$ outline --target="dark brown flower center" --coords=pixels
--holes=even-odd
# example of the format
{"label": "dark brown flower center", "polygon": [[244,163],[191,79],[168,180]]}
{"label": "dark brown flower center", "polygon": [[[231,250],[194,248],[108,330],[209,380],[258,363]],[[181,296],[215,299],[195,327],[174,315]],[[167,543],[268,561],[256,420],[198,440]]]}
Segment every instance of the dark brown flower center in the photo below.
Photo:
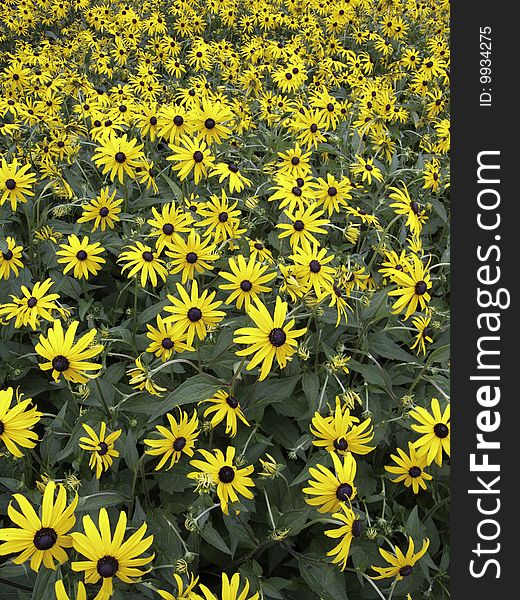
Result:
{"label": "dark brown flower center", "polygon": [[215,127],[216,123],[214,119],[210,118],[207,118],[204,124],[206,129],[212,129]]}
{"label": "dark brown flower center", "polygon": [[226,402],[231,408],[236,409],[239,405],[239,403],[236,397],[230,395],[226,398]]}
{"label": "dark brown flower center", "polygon": [[34,536],[33,541],[34,545],[38,550],[43,551],[48,550],[54,546],[57,540],[58,535],[54,529],[49,527],[45,527],[37,531]]}
{"label": "dark brown flower center", "polygon": [[423,470],[419,467],[417,466],[413,466],[409,469],[409,473],[410,477],[415,478],[419,477],[421,475],[422,471]]}
{"label": "dark brown flower center", "polygon": [[34,297],[30,297],[27,302],[27,306],[30,308],[31,308],[35,307],[37,303],[37,299]]}
{"label": "dark brown flower center", "polygon": [[59,372],[63,372],[67,370],[69,368],[69,364],[70,364],[68,359],[62,355],[57,355],[52,361],[52,363],[53,369]]}
{"label": "dark brown flower center", "polygon": [[172,224],[168,223],[167,223],[163,225],[162,230],[163,233],[168,236],[172,235],[174,231],[174,227]]}
{"label": "dark brown flower center", "polygon": [[118,560],[111,556],[104,556],[98,560],[96,568],[99,575],[104,578],[111,578],[117,573],[119,566]]}
{"label": "dark brown flower center", "polygon": [[198,255],[194,252],[188,252],[186,256],[186,261],[190,264],[194,264],[196,263],[198,259]]}
{"label": "dark brown flower center", "polygon": [[360,520],[357,519],[352,522],[351,530],[353,538],[354,537],[361,537],[361,536],[363,532],[363,526]]}
{"label": "dark brown flower center", "polygon": [[333,444],[336,450],[343,451],[347,450],[348,446],[348,441],[344,438],[340,438],[336,440],[334,440]]}
{"label": "dark brown flower center", "polygon": [[291,191],[292,191],[293,195],[299,197],[302,195],[302,191],[300,187],[294,186],[296,187],[293,187]]}
{"label": "dark brown flower center", "polygon": [[219,221],[222,222],[226,222],[228,219],[228,213],[226,212],[221,212],[218,216]]}
{"label": "dark brown flower center", "polygon": [[316,273],[320,272],[321,268],[321,264],[317,260],[313,260],[309,263],[309,267],[311,272],[316,274]]}
{"label": "dark brown flower center", "polygon": [[284,330],[280,328],[274,328],[269,335],[269,342],[276,347],[280,347],[285,344],[287,338],[286,334]]}
{"label": "dark brown flower center", "polygon": [[400,567],[399,573],[402,577],[406,577],[410,575],[413,571],[413,567],[410,565],[406,565],[401,568]]}
{"label": "dark brown flower center", "polygon": [[300,159],[296,156],[291,159],[291,162],[293,166],[297,166],[300,162]]}
{"label": "dark brown flower center", "polygon": [[16,182],[14,179],[10,178],[5,181],[5,185],[7,189],[12,191],[13,190],[16,188]]}
{"label": "dark brown flower center", "polygon": [[263,250],[264,248],[263,244],[259,243],[255,243],[254,246],[255,249],[259,251]]}
{"label": "dark brown flower center", "polygon": [[174,342],[168,337],[167,337],[162,340],[161,345],[164,349],[169,350],[174,347]]}
{"label": "dark brown flower center", "polygon": [[173,445],[173,449],[178,452],[182,451],[182,450],[186,445],[186,438],[185,438],[181,436],[175,439]]}
{"label": "dark brown flower center", "polygon": [[226,484],[230,483],[234,480],[235,476],[235,472],[233,468],[229,466],[223,466],[219,471],[218,475],[219,479],[221,482]]}
{"label": "dark brown flower center", "polygon": [[341,501],[345,501],[350,499],[353,493],[353,489],[351,485],[347,483],[341,483],[338,487],[336,491],[336,497]]}
{"label": "dark brown flower center", "polygon": [[9,249],[8,248],[7,252],[3,252],[2,255],[4,259],[4,260],[9,261],[13,258],[13,252]]}
{"label": "dark brown flower center", "polygon": [[199,163],[203,161],[204,157],[202,152],[197,150],[197,151],[194,152],[193,156],[193,160],[197,163]]}
{"label": "dark brown flower center", "polygon": [[178,115],[174,117],[173,121],[176,126],[181,126],[184,122],[184,120],[182,116]]}
{"label": "dark brown flower center", "polygon": [[318,129],[318,127],[314,122],[312,125],[311,123],[310,130],[312,133],[316,133]]}
{"label": "dark brown flower center", "polygon": [[196,307],[193,307],[189,309],[187,314],[188,318],[191,322],[195,322],[201,319],[202,317],[202,313],[200,309]]}
{"label": "dark brown flower center", "polygon": [[422,295],[426,293],[427,289],[427,285],[425,281],[421,280],[422,281],[417,282],[415,286],[415,293],[418,295]]}
{"label": "dark brown flower center", "polygon": [[79,250],[76,255],[76,258],[81,261],[83,261],[87,259],[88,255],[86,251],[84,250]]}
{"label": "dark brown flower center", "polygon": [[121,164],[125,162],[126,160],[126,155],[122,152],[117,152],[115,155],[115,160],[119,163]]}
{"label": "dark brown flower center", "polygon": [[152,126],[155,126],[157,123],[157,118],[154,116],[152,116],[149,121]]}
{"label": "dark brown flower center", "polygon": [[97,452],[100,456],[104,456],[108,452],[109,448],[106,442],[102,441],[98,444],[100,448]]}
{"label": "dark brown flower center", "polygon": [[303,221],[298,219],[299,220],[294,221],[293,226],[293,227],[296,231],[301,232],[304,228],[305,227]]}
{"label": "dark brown flower center", "polygon": [[152,262],[154,258],[152,252],[148,251],[144,251],[142,254],[142,257],[144,261],[148,262]]}
{"label": "dark brown flower center", "polygon": [[252,289],[253,285],[249,280],[245,280],[241,282],[240,286],[241,290],[245,292],[249,292]]}
{"label": "dark brown flower center", "polygon": [[237,173],[239,171],[238,167],[234,164],[230,164],[229,163],[228,168],[232,173]]}
{"label": "dark brown flower center", "polygon": [[104,217],[108,216],[109,212],[109,209],[106,207],[102,207],[99,212],[100,216],[104,218]]}
{"label": "dark brown flower center", "polygon": [[332,197],[336,195],[337,195],[337,191],[336,187],[329,187],[328,191],[328,195]]}
{"label": "dark brown flower center", "polygon": [[447,425],[443,423],[437,423],[434,427],[434,432],[436,436],[442,439],[446,438],[449,434],[449,429]]}

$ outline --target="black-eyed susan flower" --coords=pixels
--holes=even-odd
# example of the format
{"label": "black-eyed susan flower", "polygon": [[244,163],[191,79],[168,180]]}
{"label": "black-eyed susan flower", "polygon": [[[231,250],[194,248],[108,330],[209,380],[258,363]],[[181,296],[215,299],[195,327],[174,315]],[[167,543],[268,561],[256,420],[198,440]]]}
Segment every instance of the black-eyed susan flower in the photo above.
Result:
{"label": "black-eyed susan flower", "polygon": [[414,494],[418,493],[420,489],[427,490],[426,481],[432,480],[432,476],[425,472],[424,469],[427,465],[427,455],[425,454],[419,457],[412,443],[408,442],[408,455],[401,448],[397,448],[397,455],[393,454],[390,456],[396,465],[385,466],[385,470],[397,476],[391,480],[396,483],[403,482],[406,487],[412,487]]}
{"label": "black-eyed susan flower", "polygon": [[220,162],[214,166],[209,177],[219,176],[219,184],[226,180],[229,188],[230,193],[236,192],[240,192],[251,185],[252,182],[241,173],[239,168],[234,162]]}
{"label": "black-eyed susan flower", "polygon": [[236,448],[228,446],[225,455],[220,449],[216,449],[211,452],[199,448],[199,452],[205,460],[194,460],[190,461],[190,465],[199,470],[197,471],[188,473],[188,478],[196,480],[202,475],[206,474],[210,476],[215,484],[222,511],[224,514],[228,514],[228,503],[239,502],[239,495],[249,499],[253,499],[254,495],[249,488],[255,485],[250,476],[255,469],[252,465],[239,469],[233,464],[236,452]]}
{"label": "black-eyed susan flower", "polygon": [[186,343],[185,336],[176,337],[175,324],[170,318],[163,319],[159,314],[157,317],[157,328],[147,323],[148,331],[146,335],[151,341],[147,348],[147,352],[154,353],[156,357],[161,359],[163,362],[171,358],[172,354],[175,352],[179,353],[185,351],[194,351],[195,349]]}
{"label": "black-eyed susan flower", "polygon": [[310,160],[311,156],[311,152],[303,152],[302,148],[297,143],[295,147],[284,153],[279,151],[278,155],[283,161],[278,165],[279,173],[298,178],[298,177],[305,178],[306,176],[311,170]]}
{"label": "black-eyed susan flower", "polygon": [[23,203],[27,202],[28,198],[34,196],[33,186],[36,181],[36,174],[29,172],[32,166],[28,163],[22,166],[15,157],[10,164],[3,157],[0,167],[0,207],[7,201],[10,202],[12,210],[16,211],[18,202]]}
{"label": "black-eyed susan flower", "polygon": [[170,460],[167,470],[171,469],[180,459],[183,454],[192,457],[194,454],[194,449],[199,433],[198,427],[199,423],[197,413],[195,409],[190,419],[188,413],[179,409],[179,421],[170,412],[166,415],[169,422],[169,428],[159,425],[155,426],[157,431],[161,437],[157,438],[149,438],[144,440],[145,445],[151,447],[144,452],[152,456],[161,456],[160,462],[156,465],[155,470],[159,470]]}
{"label": "black-eyed susan flower", "polygon": [[333,539],[339,539],[339,543],[333,548],[327,552],[327,556],[332,556],[332,562],[340,565],[341,571],[345,570],[351,545],[353,540],[362,536],[363,532],[363,525],[358,515],[350,508],[342,503],[339,508],[339,512],[333,513],[332,517],[339,521],[338,527],[324,531],[326,536]]}
{"label": "black-eyed susan flower", "polygon": [[341,503],[346,503],[350,505],[357,492],[354,482],[357,469],[357,465],[353,456],[349,453],[344,456],[342,461],[334,452],[328,455],[332,457],[334,465],[335,472],[324,466],[319,464],[309,469],[309,473],[312,478],[307,481],[309,486],[302,491],[312,497],[305,499],[309,505],[317,507],[318,512],[323,513],[329,512],[333,513],[339,510]]}
{"label": "black-eyed susan flower", "polygon": [[189,125],[192,134],[195,134],[209,144],[219,144],[230,136],[232,131],[229,125],[233,118],[233,114],[227,106],[221,102],[213,102],[207,99],[203,99],[200,107],[190,112]]}
{"label": "black-eyed susan flower", "polygon": [[210,169],[213,167],[215,159],[210,149],[205,141],[199,138],[193,138],[186,135],[179,139],[177,144],[169,144],[173,154],[166,159],[174,162],[172,169],[178,172],[178,176],[181,181],[185,179],[193,170],[194,181],[197,185],[203,177],[207,177]]}
{"label": "black-eyed susan flower", "polygon": [[416,406],[409,414],[418,424],[412,424],[412,429],[417,432],[422,434],[420,438],[414,442],[414,447],[417,451],[418,457],[426,456],[428,466],[434,461],[440,466],[442,462],[443,450],[450,457],[450,439],[451,435],[450,414],[450,404],[448,403],[442,413],[441,411],[440,404],[437,398],[432,398],[431,403],[431,413],[422,407]]}
{"label": "black-eyed susan flower", "polygon": [[103,349],[102,344],[92,344],[97,333],[97,329],[92,329],[82,336],[75,343],[74,338],[79,325],[79,321],[73,321],[65,333],[60,320],[55,320],[46,333],[39,336],[39,342],[35,347],[35,351],[48,361],[38,365],[43,371],[52,370],[52,377],[57,383],[62,375],[65,379],[74,383],[85,383],[96,376],[87,371],[97,371],[102,368],[102,364],[90,362],[90,360],[100,354]]}
{"label": "black-eyed susan flower", "polygon": [[127,520],[126,514],[120,510],[118,522],[112,536],[110,522],[106,509],[102,508],[99,512],[98,523],[98,528],[89,515],[83,516],[83,528],[85,533],[73,532],[72,536],[74,549],[87,560],[72,562],[72,570],[78,572],[84,572],[86,584],[94,584],[102,580],[101,589],[97,596],[98,600],[108,600],[113,593],[113,579],[115,578],[128,584],[134,583],[148,571],[139,568],[146,565],[154,558],[154,554],[146,557],[141,556],[151,545],[153,541],[153,535],[144,538],[148,525],[144,523],[124,542]]}
{"label": "black-eyed susan flower", "polygon": [[23,268],[22,256],[23,246],[17,246],[15,239],[9,236],[7,236],[0,246],[0,278],[7,280],[13,271],[16,278],[19,273],[19,268]]}
{"label": "black-eyed susan flower", "polygon": [[12,302],[0,305],[0,315],[8,320],[15,319],[15,327],[18,328],[29,325],[33,331],[39,326],[41,319],[52,322],[55,318],[52,313],[57,312],[63,315],[67,312],[59,306],[55,301],[61,297],[57,294],[50,294],[48,293],[54,282],[49,278],[42,282],[36,282],[30,291],[25,285],[21,285],[21,297],[11,295]]}
{"label": "black-eyed susan flower", "polygon": [[237,432],[237,428],[238,420],[242,421],[245,425],[249,427],[249,423],[246,418],[241,408],[239,400],[228,392],[223,390],[219,390],[210,398],[202,402],[213,404],[203,412],[204,419],[211,415],[211,423],[212,427],[216,427],[220,423],[225,420],[226,422],[226,432],[230,437],[234,437]]}
{"label": "black-eyed susan flower", "polygon": [[85,423],[82,426],[89,436],[79,438],[79,447],[90,452],[89,467],[95,471],[96,478],[99,479],[103,471],[107,471],[113,463],[113,459],[118,457],[119,453],[115,448],[115,443],[122,433],[121,429],[115,431],[107,435],[107,426],[105,422],[101,422],[100,427],[99,434],[96,433],[92,427]]}
{"label": "black-eyed susan flower", "polygon": [[251,594],[249,590],[250,586],[249,582],[246,578],[245,581],[241,580],[240,574],[236,573],[229,579],[226,573],[222,573],[222,587],[221,594],[218,596],[213,593],[204,585],[200,583],[200,588],[204,596],[204,600],[259,600],[259,596],[258,592]]}
{"label": "black-eyed susan flower", "polygon": [[431,322],[431,317],[418,316],[412,319],[412,323],[417,331],[414,342],[410,347],[410,348],[415,350],[417,354],[426,354],[426,343],[433,343]]}
{"label": "black-eyed susan flower", "polygon": [[149,235],[156,238],[155,242],[158,254],[161,254],[164,247],[171,248],[178,239],[178,234],[192,232],[193,222],[193,218],[190,212],[186,211],[172,203],[162,205],[160,211],[152,206],[152,212],[153,218],[146,221],[153,228]]}
{"label": "black-eyed susan flower", "polygon": [[125,174],[132,179],[135,177],[135,167],[142,163],[144,156],[142,152],[143,144],[137,144],[137,140],[133,139],[128,139],[126,133],[119,137],[112,132],[111,134],[101,139],[100,144],[96,149],[92,159],[96,166],[102,167],[102,174],[108,173],[112,182],[118,179],[120,183],[123,183]]}
{"label": "black-eyed susan flower", "polygon": [[145,245],[139,241],[136,241],[134,246],[127,246],[128,250],[122,251],[116,261],[126,263],[122,268],[122,272],[128,271],[127,276],[129,278],[140,275],[140,282],[143,289],[149,279],[151,283],[155,288],[158,283],[158,277],[164,282],[168,273],[163,260],[159,258],[158,253],[153,251],[150,246]]}
{"label": "black-eyed susan flower", "polygon": [[413,539],[409,537],[409,542],[407,551],[405,555],[397,546],[395,549],[395,555],[379,547],[379,552],[384,559],[392,566],[388,567],[380,567],[372,566],[371,568],[380,575],[371,577],[375,580],[389,578],[395,578],[399,581],[412,574],[416,563],[422,558],[428,549],[430,541],[427,537],[424,541],[421,550],[415,554],[415,547]]}
{"label": "black-eyed susan flower", "polygon": [[130,380],[129,383],[135,389],[141,391],[145,390],[150,394],[156,396],[161,396],[161,393],[167,390],[155,382],[148,366],[144,365],[140,355],[135,361],[134,365],[127,370],[127,374]]}
{"label": "black-eyed susan flower", "polygon": [[266,273],[269,265],[262,265],[251,258],[247,262],[243,255],[239,255],[235,258],[232,257],[228,259],[229,268],[231,272],[224,271],[220,271],[219,276],[225,279],[228,283],[221,284],[218,288],[231,292],[226,301],[228,304],[234,302],[239,310],[244,307],[247,312],[251,302],[259,300],[259,294],[271,292],[271,288],[264,285],[274,279],[277,273],[271,272]]}
{"label": "black-eyed susan flower", "polygon": [[388,195],[394,202],[388,205],[393,208],[395,213],[405,215],[407,218],[405,226],[409,228],[412,235],[419,235],[422,230],[423,224],[426,222],[427,218],[425,211],[421,209],[419,204],[416,200],[412,200],[407,187],[405,183],[402,183],[402,188],[391,186],[389,189],[393,191]]}
{"label": "black-eyed susan flower", "polygon": [[375,179],[380,182],[383,181],[383,175],[381,171],[378,167],[374,165],[374,158],[369,158],[365,159],[357,154],[356,156],[356,161],[351,167],[351,171],[353,174],[360,175],[363,182],[367,181],[369,185],[371,184],[373,179]]}
{"label": "black-eyed susan flower", "polygon": [[120,205],[123,203],[123,199],[116,199],[117,190],[110,193],[110,188],[105,186],[101,190],[98,196],[82,207],[84,208],[81,216],[77,221],[79,223],[85,223],[93,221],[92,230],[93,232],[100,228],[103,232],[108,228],[113,230],[116,222],[120,221],[119,214],[121,211]]}
{"label": "black-eyed susan flower", "polygon": [[282,301],[280,297],[277,297],[273,317],[263,303],[259,301],[249,307],[248,314],[254,322],[255,327],[240,328],[235,331],[234,342],[238,344],[243,344],[249,346],[236,352],[237,356],[245,356],[254,355],[245,369],[250,370],[261,364],[259,380],[265,379],[270,372],[275,358],[280,368],[285,368],[287,362],[297,350],[297,338],[305,334],[308,328],[294,329],[295,319],[286,322],[287,308],[287,303]]}
{"label": "black-eyed susan flower", "polygon": [[318,178],[317,180],[316,201],[324,207],[330,217],[335,212],[340,213],[342,208],[348,206],[348,200],[352,199],[352,195],[349,193],[353,187],[351,182],[348,177],[344,177],[338,180],[333,174],[328,173],[326,179]]}
{"label": "black-eyed susan flower", "polygon": [[216,293],[205,290],[199,295],[198,283],[194,280],[189,294],[181,284],[177,283],[176,286],[180,299],[172,295],[168,295],[167,297],[171,304],[166,306],[164,310],[172,315],[170,319],[175,325],[175,336],[182,336],[186,335],[186,343],[191,346],[195,337],[202,341],[206,336],[208,327],[213,327],[222,320],[225,315],[223,311],[217,310],[222,303],[221,301],[214,300]]}
{"label": "black-eyed susan flower", "polygon": [[188,121],[187,120],[187,111],[184,107],[175,105],[163,105],[159,111],[158,120],[158,131],[160,136],[172,143],[176,140],[184,136],[187,132]]}
{"label": "black-eyed susan flower", "polygon": [[56,255],[61,257],[57,259],[58,263],[64,264],[64,275],[73,269],[73,276],[79,279],[83,278],[88,279],[90,274],[96,275],[107,261],[99,255],[105,251],[99,242],[90,243],[88,236],[84,236],[81,240],[74,234],[67,237],[68,244],[60,244],[60,250],[56,251]]}
{"label": "black-eyed susan flower", "polygon": [[245,230],[239,230],[241,210],[237,209],[238,201],[230,203],[224,190],[221,190],[221,195],[220,199],[217,195],[212,195],[199,212],[203,218],[198,225],[205,228],[204,236],[211,235],[216,243],[235,237],[244,232]]}
{"label": "black-eyed susan flower", "polygon": [[[23,448],[34,448],[38,439],[38,435],[32,430],[39,421],[43,413],[38,411],[36,406],[30,407],[32,400],[31,398],[23,399],[23,394],[18,391],[14,392],[13,387],[9,387],[5,390],[0,390],[0,441],[4,443],[8,451],[14,456],[20,458],[24,454],[20,451],[19,446]],[[17,402],[12,406],[13,395]]]}
{"label": "black-eyed susan flower", "polygon": [[324,448],[330,453],[336,452],[342,456],[350,452],[361,455],[366,454],[375,449],[367,445],[373,438],[373,430],[370,417],[361,423],[358,418],[350,414],[349,408],[342,405],[338,398],[336,402],[335,410],[330,416],[326,417],[322,416],[319,412],[316,412],[311,422],[310,431],[318,439],[312,440],[315,446]]}
{"label": "black-eyed susan flower", "polygon": [[398,285],[397,289],[389,291],[388,295],[398,297],[392,308],[393,314],[398,314],[405,311],[405,320],[409,318],[417,309],[424,310],[431,299],[431,297],[428,291],[432,286],[431,278],[427,266],[424,265],[418,256],[414,254],[406,267],[401,271],[396,269],[389,272],[391,279]]}
{"label": "black-eyed susan flower", "polygon": [[319,244],[318,240],[314,235],[327,235],[327,229],[322,228],[330,223],[328,219],[324,218],[319,218],[323,215],[324,211],[318,210],[318,206],[316,203],[305,208],[297,209],[293,215],[288,210],[284,211],[285,214],[291,222],[289,223],[280,223],[275,226],[284,231],[277,236],[281,239],[289,236],[289,242],[292,248],[304,245],[305,242]]}
{"label": "black-eyed susan flower", "polygon": [[303,285],[313,289],[318,298],[324,293],[330,292],[332,288],[335,269],[327,265],[334,259],[334,255],[327,253],[327,247],[322,248],[316,243],[311,244],[305,243],[301,246],[294,247],[294,254],[289,257],[295,262],[294,275]]}
{"label": "black-eyed susan flower", "polygon": [[201,236],[192,229],[185,241],[180,235],[171,241],[165,254],[169,257],[170,274],[181,273],[181,278],[182,284],[195,278],[195,273],[201,273],[214,269],[214,263],[220,256],[214,243],[212,243],[211,238],[202,239]]}
{"label": "black-eyed susan flower", "polygon": [[257,239],[248,241],[250,254],[250,258],[258,262],[264,262],[273,263],[274,261],[271,251],[267,248],[262,240]]}
{"label": "black-eyed susan flower", "polygon": [[[67,494],[63,485],[56,486],[52,481],[46,485],[41,506],[41,516],[39,516],[26,498],[20,494],[14,494],[13,498],[17,501],[21,513],[10,504],[7,510],[9,517],[16,527],[7,527],[0,530],[0,555],[19,554],[11,560],[16,564],[21,564],[29,560],[31,569],[38,572],[42,562],[45,567],[51,569],[56,569],[56,563],[63,564],[69,559],[65,548],[72,548],[72,540],[69,532],[73,527],[76,521],[74,512],[78,502],[77,493],[71,503],[67,507]],[[56,488],[58,493],[55,498]]]}

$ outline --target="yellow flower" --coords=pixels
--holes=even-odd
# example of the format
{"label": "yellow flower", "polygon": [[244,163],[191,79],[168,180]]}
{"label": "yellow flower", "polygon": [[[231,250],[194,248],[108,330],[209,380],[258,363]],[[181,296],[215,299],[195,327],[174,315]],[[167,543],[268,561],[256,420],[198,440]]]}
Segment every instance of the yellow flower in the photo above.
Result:
{"label": "yellow flower", "polygon": [[79,441],[80,448],[91,452],[89,463],[90,468],[96,472],[96,478],[99,479],[103,471],[107,471],[113,462],[113,458],[119,457],[119,452],[114,448],[114,444],[121,434],[123,430],[119,429],[106,436],[106,423],[101,421],[99,435],[87,424],[83,422],[82,426],[87,433],[89,437],[81,437]]}
{"label": "yellow flower", "polygon": [[55,320],[52,326],[47,331],[46,335],[40,334],[39,341],[34,350],[48,362],[38,364],[41,370],[52,370],[52,377],[57,383],[62,375],[66,379],[75,383],[85,383],[96,376],[86,371],[96,371],[102,368],[101,364],[88,361],[98,355],[104,349],[101,344],[91,345],[97,333],[96,329],[92,329],[85,334],[75,343],[74,338],[79,325],[79,321],[72,322],[65,333],[60,320]]}
{"label": "yellow flower", "polygon": [[[67,506],[67,497],[65,489],[62,485],[57,486],[52,481],[47,484],[44,491],[40,518],[26,498],[19,493],[14,496],[22,512],[17,511],[10,503],[7,510],[10,518],[16,526],[0,529],[0,538],[3,542],[0,546],[0,555],[19,554],[11,560],[16,564],[21,564],[30,559],[30,566],[32,570],[38,572],[42,562],[46,568],[56,569],[56,563],[61,564],[68,560],[68,556],[64,548],[72,548],[72,539],[68,533],[73,527],[76,521],[74,512],[78,502],[77,493],[72,502]],[[57,488],[58,492],[56,499],[55,492]]]}

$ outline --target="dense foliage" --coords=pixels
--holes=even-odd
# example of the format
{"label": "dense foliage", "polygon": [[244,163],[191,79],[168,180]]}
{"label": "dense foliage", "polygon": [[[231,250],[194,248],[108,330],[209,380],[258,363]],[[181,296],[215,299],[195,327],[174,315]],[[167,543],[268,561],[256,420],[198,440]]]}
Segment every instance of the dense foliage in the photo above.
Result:
{"label": "dense foliage", "polygon": [[0,585],[2,599],[133,598],[252,600],[440,599],[449,597],[449,45],[449,3],[430,0],[221,0],[197,1],[4,0],[0,8]]}

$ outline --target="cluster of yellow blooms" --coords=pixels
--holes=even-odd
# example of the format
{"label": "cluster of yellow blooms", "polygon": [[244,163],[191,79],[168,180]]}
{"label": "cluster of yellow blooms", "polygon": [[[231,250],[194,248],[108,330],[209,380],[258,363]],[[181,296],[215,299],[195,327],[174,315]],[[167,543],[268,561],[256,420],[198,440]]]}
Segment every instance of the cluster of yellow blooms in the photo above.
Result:
{"label": "cluster of yellow blooms", "polygon": [[[384,371],[370,352],[370,337],[386,317],[385,331],[400,330],[394,346],[422,368],[436,330],[447,329],[444,249],[449,185],[449,2],[404,0],[182,0],[173,4],[159,0],[5,0],[0,7],[0,440],[13,464],[33,458],[41,471],[39,514],[23,494],[14,494],[0,538],[0,553],[35,570],[68,564],[70,548],[77,554],[55,586],[56,598],[86,600],[85,583],[96,587],[96,600],[106,600],[114,594],[114,580],[136,585],[152,568],[154,539],[143,522],[126,540],[127,514],[120,510],[113,531],[108,511],[102,507],[96,522],[84,515],[81,532],[75,529],[80,481],[91,475],[96,491],[124,459],[135,474],[128,517],[135,508],[135,491],[144,462],[158,460],[150,476],[190,463],[182,473],[196,501],[215,496],[225,518],[264,498],[270,519],[270,541],[282,543],[292,530],[273,518],[266,486],[286,468],[283,452],[246,451],[271,434],[261,421],[270,396],[283,392],[285,384],[304,371],[303,393],[315,397],[308,412],[286,410],[304,434],[287,455],[311,461],[298,493],[314,513],[330,513],[328,536],[339,542],[327,555],[345,571],[352,541],[362,536],[369,509],[358,501],[355,480],[361,458],[375,451],[377,423],[368,410],[358,417],[354,413],[367,385],[349,371],[366,375],[357,359],[362,353]],[[418,404],[408,413],[420,438],[407,440],[408,454],[399,447],[388,472],[418,495],[434,477],[424,470],[450,453],[449,408],[433,398],[430,409]],[[407,553],[380,551],[391,567],[374,567],[379,577],[406,578],[429,547],[427,539],[418,553],[410,537]],[[167,600],[217,600],[217,595],[192,574],[188,581],[175,572],[175,593],[146,584]],[[222,576],[219,600],[257,600],[265,594],[237,573]],[[74,429],[65,451],[58,436],[41,459],[37,441],[52,439],[73,409]],[[68,473],[48,461],[53,451],[76,453]],[[211,506],[188,520],[194,533]],[[229,442],[247,432],[241,451]],[[327,414],[327,391],[337,399]]]}

